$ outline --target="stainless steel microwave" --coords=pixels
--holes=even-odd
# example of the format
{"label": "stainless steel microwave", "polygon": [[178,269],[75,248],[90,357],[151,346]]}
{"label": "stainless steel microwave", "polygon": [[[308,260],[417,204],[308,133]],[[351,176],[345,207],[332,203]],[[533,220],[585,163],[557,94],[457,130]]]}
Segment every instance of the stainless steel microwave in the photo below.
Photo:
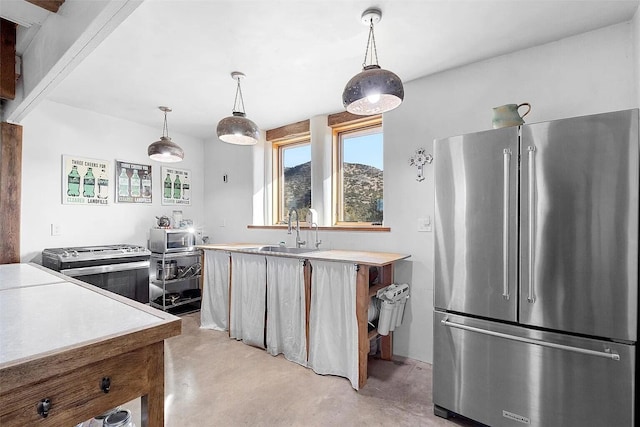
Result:
{"label": "stainless steel microwave", "polygon": [[149,249],[155,253],[165,253],[174,252],[191,251],[195,249],[196,239],[196,235],[194,230],[184,229],[175,229],[153,228],[150,230]]}

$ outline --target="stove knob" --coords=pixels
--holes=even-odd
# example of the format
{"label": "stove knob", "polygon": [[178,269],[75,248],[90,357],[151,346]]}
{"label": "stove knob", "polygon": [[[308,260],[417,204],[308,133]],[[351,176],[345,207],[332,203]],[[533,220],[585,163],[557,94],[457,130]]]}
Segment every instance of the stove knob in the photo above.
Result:
{"label": "stove knob", "polygon": [[65,252],[64,250],[61,256],[64,257],[68,257],[70,255],[68,251],[65,250]]}
{"label": "stove knob", "polygon": [[79,255],[77,251],[73,250],[75,251],[72,251],[71,255],[74,257],[77,257]]}

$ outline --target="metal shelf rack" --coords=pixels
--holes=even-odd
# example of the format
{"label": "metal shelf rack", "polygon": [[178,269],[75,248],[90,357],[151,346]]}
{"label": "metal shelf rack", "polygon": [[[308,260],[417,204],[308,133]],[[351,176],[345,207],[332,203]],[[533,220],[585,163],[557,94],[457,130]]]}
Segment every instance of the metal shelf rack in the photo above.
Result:
{"label": "metal shelf rack", "polygon": [[[184,313],[183,309],[188,305],[198,306],[191,311],[195,311],[199,310],[201,298],[201,288],[200,283],[202,263],[201,265],[202,251],[198,249],[190,251],[170,253],[152,253],[150,267],[150,305],[161,310],[171,312],[179,306],[181,313]],[[175,261],[176,278],[166,278],[165,273],[171,263]],[[184,295],[184,291],[192,290],[195,291],[196,289],[200,291],[198,296],[189,297]],[[167,301],[166,296],[172,293],[179,294],[175,301]],[[157,277],[159,271],[163,272],[161,277]]]}

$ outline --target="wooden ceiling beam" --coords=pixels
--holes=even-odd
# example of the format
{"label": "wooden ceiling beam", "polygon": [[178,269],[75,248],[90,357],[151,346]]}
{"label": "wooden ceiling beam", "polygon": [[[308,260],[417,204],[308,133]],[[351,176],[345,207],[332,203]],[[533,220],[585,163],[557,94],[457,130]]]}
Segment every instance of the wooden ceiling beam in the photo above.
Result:
{"label": "wooden ceiling beam", "polygon": [[16,76],[15,71],[16,57],[16,24],[4,19],[0,19],[0,98],[12,100],[15,99],[16,85]]}
{"label": "wooden ceiling beam", "polygon": [[308,133],[310,129],[310,119],[305,120],[266,131],[266,141],[272,141],[287,137],[291,137],[305,133]]}
{"label": "wooden ceiling beam", "polygon": [[61,5],[63,4],[65,0],[25,0],[28,2],[49,11],[55,13],[57,13]]}

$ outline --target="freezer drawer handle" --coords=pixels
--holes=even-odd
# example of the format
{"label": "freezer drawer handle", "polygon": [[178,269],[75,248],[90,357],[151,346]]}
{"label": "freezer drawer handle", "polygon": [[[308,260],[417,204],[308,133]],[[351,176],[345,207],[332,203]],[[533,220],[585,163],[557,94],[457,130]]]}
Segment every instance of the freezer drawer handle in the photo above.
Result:
{"label": "freezer drawer handle", "polygon": [[510,297],[509,292],[509,226],[510,190],[510,164],[511,150],[506,147],[503,151],[503,181],[504,185],[503,194],[503,293],[502,295],[505,300],[509,300]]}
{"label": "freezer drawer handle", "polygon": [[528,176],[529,182],[529,190],[528,194],[529,198],[529,276],[528,291],[527,301],[534,304],[535,300],[533,293],[534,273],[534,265],[535,261],[534,256],[535,220],[535,159],[534,154],[536,150],[536,146],[528,146],[529,164]]}
{"label": "freezer drawer handle", "polygon": [[555,348],[561,350],[569,351],[592,356],[601,357],[617,361],[621,360],[619,354],[612,352],[611,353],[609,348],[604,351],[597,351],[559,344],[533,339],[521,337],[503,333],[492,331],[452,322],[451,322],[446,318],[441,321],[441,325],[451,327],[497,337],[545,347]]}

